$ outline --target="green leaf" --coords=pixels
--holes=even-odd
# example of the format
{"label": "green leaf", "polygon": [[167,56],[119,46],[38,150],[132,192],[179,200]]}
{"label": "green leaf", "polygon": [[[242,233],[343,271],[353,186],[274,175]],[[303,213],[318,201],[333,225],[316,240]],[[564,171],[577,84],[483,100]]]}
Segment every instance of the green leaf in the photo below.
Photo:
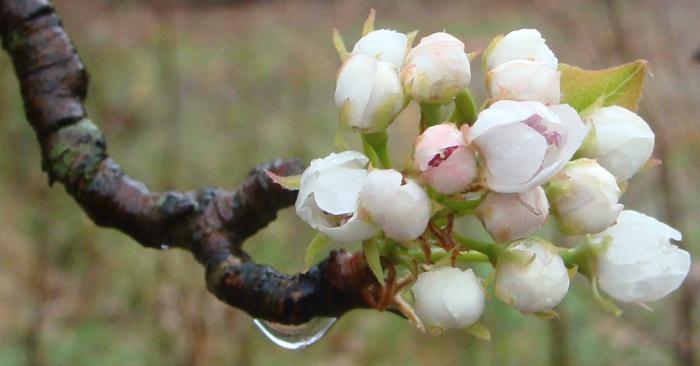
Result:
{"label": "green leaf", "polygon": [[273,182],[279,185],[288,190],[297,190],[300,188],[301,180],[301,175],[283,176],[278,175],[266,169],[265,173]]}
{"label": "green leaf", "polygon": [[570,105],[580,113],[592,108],[614,105],[618,105],[633,111],[637,110],[648,65],[647,60],[638,60],[633,62],[619,66],[602,70],[585,70],[577,67],[564,64],[558,65],[561,72],[561,82],[562,102]]}
{"label": "green leaf", "polygon": [[467,333],[479,339],[483,340],[490,341],[491,337],[490,331],[483,325],[480,323],[476,323],[470,327],[465,330],[466,332]]}
{"label": "green leaf", "polygon": [[377,241],[374,239],[363,241],[363,249],[365,257],[370,268],[373,273],[380,284],[385,285],[383,270],[381,266],[380,256],[378,248]]}
{"label": "green leaf", "polygon": [[323,234],[319,232],[316,236],[312,239],[307,247],[304,259],[304,268],[309,269],[314,263],[317,256],[321,253],[326,250],[328,242],[328,238]]}

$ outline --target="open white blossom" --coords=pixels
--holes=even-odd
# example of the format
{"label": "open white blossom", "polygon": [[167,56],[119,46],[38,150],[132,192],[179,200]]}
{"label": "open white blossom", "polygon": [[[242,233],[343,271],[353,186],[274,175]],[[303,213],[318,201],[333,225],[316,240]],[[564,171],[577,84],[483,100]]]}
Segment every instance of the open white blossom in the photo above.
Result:
{"label": "open white blossom", "polygon": [[494,291],[497,298],[511,305],[523,313],[528,314],[542,312],[550,310],[560,303],[568,291],[569,285],[569,275],[566,267],[556,248],[551,244],[535,238],[515,242],[508,247],[509,252],[500,256],[496,267],[494,287]]}
{"label": "open white blossom", "polygon": [[450,102],[454,97],[465,89],[470,82],[471,74],[469,60],[464,50],[464,43],[448,33],[441,32],[432,34],[424,38],[413,48],[408,52],[403,70],[401,72],[401,80],[406,94],[418,102],[423,103],[436,103],[445,104]]}
{"label": "open white blossom", "polygon": [[544,183],[554,175],[568,162],[579,147],[588,130],[574,109],[565,104],[548,107],[538,102],[526,102],[502,100],[495,103],[480,113],[474,125],[469,131],[467,141],[477,148],[485,165],[484,173],[486,185],[493,191],[505,193],[524,192]]}
{"label": "open white blossom", "polygon": [[449,329],[463,329],[474,325],[482,315],[485,305],[485,294],[479,280],[470,268],[465,271],[451,267],[442,267],[427,272],[421,273],[412,288],[415,299],[415,310],[418,317],[430,333],[436,334]]}
{"label": "open white blossom", "polygon": [[491,98],[498,100],[505,99],[523,101],[537,101],[548,105],[559,104],[560,98],[560,72],[543,63],[527,60],[512,60],[504,63],[489,71],[486,76],[486,84]]}
{"label": "open white blossom", "polygon": [[598,257],[596,274],[600,289],[616,299],[625,302],[645,302],[657,300],[664,297],[679,287],[689,272],[691,262],[689,253],[673,244],[669,240],[681,241],[683,235],[673,228],[651,217],[635,211],[625,210],[619,215],[617,224],[600,233],[593,236],[593,241],[602,242],[609,236],[609,246]]}
{"label": "open white blossom", "polygon": [[551,69],[556,70],[558,66],[558,60],[546,43],[540,32],[534,29],[521,29],[508,33],[505,37],[495,39],[485,52],[484,56],[486,61],[487,69],[491,70],[509,61],[518,60],[529,60],[548,65]]}
{"label": "open white blossom", "polygon": [[402,67],[408,46],[408,40],[406,35],[392,30],[382,29],[370,32],[361,38],[353,47],[352,54],[362,54],[374,57],[381,61],[392,64],[397,71]]}
{"label": "open white blossom", "polygon": [[655,136],[648,124],[639,116],[628,109],[618,106],[611,106],[601,108],[588,115],[585,121],[591,125],[590,135],[585,141],[581,149],[582,156],[594,158],[604,167],[620,180],[627,180],[640,170],[649,159],[653,151]]}
{"label": "open white blossom", "polygon": [[365,133],[383,131],[395,118],[402,109],[404,104],[403,90],[397,73],[392,64],[386,62],[378,61],[375,57],[362,54],[355,54],[345,61],[338,72],[335,94],[335,103],[340,109],[340,119],[341,125],[347,128]]}
{"label": "open white blossom", "polygon": [[416,139],[414,153],[415,162],[424,179],[438,192],[444,194],[453,194],[464,190],[475,180],[478,175],[475,152],[471,147],[467,146],[459,129],[454,124],[446,123],[429,127]]}
{"label": "open white blossom", "polygon": [[476,215],[482,222],[485,228],[498,243],[508,242],[534,234],[545,224],[549,214],[549,205],[544,190],[538,186],[528,191],[521,193],[507,193],[489,192],[484,199],[475,210]]}
{"label": "open white blossom", "polygon": [[340,153],[333,153],[322,159],[314,159],[302,175],[300,188],[295,205],[297,215],[313,228],[318,230],[332,239],[341,242],[350,242],[363,240],[371,237],[379,230],[377,226],[360,218],[358,214],[359,193],[368,173],[366,169],[369,159],[359,152],[351,151],[345,151]]}
{"label": "open white blossom", "polygon": [[385,170],[379,169],[374,169],[368,175],[360,191],[360,206],[369,219],[381,227],[387,237],[401,241],[413,240],[420,236],[425,230],[431,215],[431,202],[427,194],[422,187],[412,180],[404,177],[400,172],[390,169]]}
{"label": "open white blossom", "polygon": [[567,164],[550,182],[549,198],[553,207],[553,211],[562,234],[573,235],[601,232],[615,223],[624,206],[618,203],[621,193],[614,176],[602,167],[594,160],[584,158],[573,161]]}

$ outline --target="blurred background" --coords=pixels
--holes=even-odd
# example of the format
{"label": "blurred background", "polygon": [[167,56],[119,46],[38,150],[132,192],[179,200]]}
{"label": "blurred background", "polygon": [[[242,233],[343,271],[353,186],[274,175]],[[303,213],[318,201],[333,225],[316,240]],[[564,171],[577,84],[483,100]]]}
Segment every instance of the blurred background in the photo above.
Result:
{"label": "blurred background", "polygon": [[[0,365],[399,365],[675,365],[690,365],[700,360],[699,268],[700,250],[700,191],[695,187],[700,175],[700,7],[699,1],[639,1],[432,1],[422,0],[366,1],[100,0],[54,0],[60,15],[92,77],[86,106],[91,117],[105,132],[111,155],[134,177],[159,190],[219,186],[233,190],[253,165],[275,157],[297,157],[307,161],[331,152],[338,119],[332,97],[338,61],[330,37],[332,26],[340,29],[349,47],[359,38],[361,26],[371,6],[377,10],[377,27],[420,32],[419,37],[444,29],[465,41],[468,52],[483,49],[494,35],[523,27],[538,27],[562,62],[589,68],[603,68],[642,58],[650,60],[653,77],[648,77],[640,112],[658,134],[655,155],[665,164],[635,177],[623,201],[629,207],[660,218],[684,232],[683,246],[693,254],[695,264],[683,288],[664,300],[651,304],[653,312],[627,305],[623,315],[616,319],[594,305],[587,282],[579,276],[560,307],[561,318],[550,321],[524,316],[494,299],[489,301],[483,321],[493,334],[490,343],[456,332],[433,338],[421,333],[399,317],[371,311],[355,311],[343,317],[323,340],[303,351],[286,351],[267,341],[253,325],[248,315],[219,302],[205,290],[203,269],[186,251],[145,249],[121,233],[95,227],[60,186],[49,187],[41,170],[38,143],[24,116],[16,79],[7,55],[0,55],[0,254]],[[289,210],[284,210],[277,221],[246,243],[246,249],[258,260],[290,273],[301,271],[304,248],[314,233]],[[398,165],[406,161],[417,127],[418,109],[411,105],[390,128],[393,158]],[[473,62],[471,89],[483,101],[483,71],[480,62]]]}

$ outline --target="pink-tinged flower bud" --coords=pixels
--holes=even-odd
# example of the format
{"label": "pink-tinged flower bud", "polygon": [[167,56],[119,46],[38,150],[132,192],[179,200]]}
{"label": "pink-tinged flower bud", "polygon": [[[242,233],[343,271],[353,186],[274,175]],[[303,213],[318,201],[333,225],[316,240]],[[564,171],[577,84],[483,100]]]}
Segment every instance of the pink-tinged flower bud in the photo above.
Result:
{"label": "pink-tinged flower bud", "polygon": [[548,188],[548,194],[561,232],[568,235],[574,235],[601,232],[615,223],[624,206],[618,203],[621,193],[614,176],[598,164],[595,160],[587,159],[578,159],[567,164],[550,182]]}
{"label": "pink-tinged flower bud", "polygon": [[548,218],[549,206],[544,190],[538,186],[531,190],[523,193],[507,193],[489,192],[486,197],[475,210],[476,215],[482,222],[485,228],[497,242],[502,243],[511,241],[529,236],[540,230]]}
{"label": "pink-tinged flower bud", "polygon": [[494,292],[497,298],[511,305],[525,314],[529,314],[549,311],[559,304],[568,291],[570,281],[567,269],[556,247],[546,241],[536,238],[529,238],[514,243],[509,246],[507,252],[499,257],[496,268],[494,284]]}
{"label": "pink-tinged flower bud", "polygon": [[482,315],[485,305],[485,294],[479,280],[471,269],[463,271],[457,268],[449,267],[442,267],[427,272],[421,273],[412,288],[415,300],[415,310],[418,317],[425,326],[427,331],[433,334],[438,334],[445,330],[452,329],[463,329],[468,328],[475,324]]}
{"label": "pink-tinged flower bud", "polygon": [[318,230],[332,239],[341,242],[351,242],[364,240],[373,236],[380,229],[375,225],[362,219],[358,213],[359,201],[359,192],[368,174],[366,169],[369,159],[361,153],[353,151],[345,151],[337,154],[333,153],[322,159],[314,159],[302,175],[300,187],[295,206],[297,215],[313,228]]}
{"label": "pink-tinged flower bud", "polygon": [[437,103],[444,104],[448,103],[458,94],[466,88],[471,78],[471,73],[469,61],[464,49],[464,44],[452,35],[443,32],[433,34],[422,39],[407,55],[405,65],[401,73],[401,80],[406,94],[420,103]]}
{"label": "pink-tinged flower bud", "polygon": [[412,180],[404,177],[399,171],[375,169],[368,174],[360,192],[360,205],[367,216],[383,230],[387,237],[400,241],[406,241],[416,239],[425,231],[431,215],[431,202],[427,194],[422,187]]}
{"label": "pink-tinged flower bud", "polygon": [[619,215],[617,224],[598,234],[593,235],[594,242],[605,243],[601,249],[605,249],[598,257],[597,266],[595,266],[599,287],[615,299],[625,302],[645,302],[658,300],[666,296],[679,287],[689,272],[691,261],[690,254],[670,242],[670,240],[680,241],[683,235],[674,228],[636,211],[626,210]]}
{"label": "pink-tinged flower bud", "polygon": [[397,71],[402,67],[408,46],[408,40],[406,35],[393,30],[381,29],[369,33],[362,37],[353,47],[352,54],[362,54],[374,57],[381,61],[392,64]]}
{"label": "pink-tinged flower bud", "polygon": [[377,132],[382,131],[392,122],[402,109],[404,104],[403,90],[397,73],[392,64],[380,61],[369,55],[357,54],[352,56],[344,62],[339,71],[335,91],[335,103],[340,109],[340,122],[343,127],[365,133]]}
{"label": "pink-tinged flower bud", "polygon": [[629,110],[619,106],[610,106],[601,108],[588,115],[585,121],[591,125],[591,130],[580,151],[582,156],[594,158],[605,168],[621,181],[628,180],[641,169],[651,156],[654,146],[655,135],[649,126],[640,116]]}
{"label": "pink-tinged flower bud", "polygon": [[480,113],[475,123],[469,131],[466,140],[476,147],[484,164],[485,183],[490,190],[503,193],[524,192],[544,183],[559,171],[571,158],[581,144],[587,132],[587,128],[583,123],[574,109],[565,104],[548,107],[538,102],[525,102],[501,100]]}
{"label": "pink-tinged flower bud", "polygon": [[465,190],[476,178],[478,174],[475,157],[475,151],[465,143],[463,136],[459,129],[452,123],[446,123],[429,127],[416,139],[414,151],[415,162],[423,177],[436,191],[442,194],[453,194]]}
{"label": "pink-tinged flower bud", "polygon": [[486,76],[486,84],[491,98],[498,100],[503,99],[522,101],[537,101],[548,105],[559,104],[560,98],[560,72],[546,64],[538,62],[526,60],[513,60],[502,64],[488,72]]}
{"label": "pink-tinged flower bud", "polygon": [[554,53],[550,50],[540,32],[534,29],[520,29],[509,33],[505,36],[494,39],[485,52],[483,57],[486,61],[487,69],[491,70],[507,62],[515,60],[529,60],[544,64],[554,70],[558,68],[558,61]]}

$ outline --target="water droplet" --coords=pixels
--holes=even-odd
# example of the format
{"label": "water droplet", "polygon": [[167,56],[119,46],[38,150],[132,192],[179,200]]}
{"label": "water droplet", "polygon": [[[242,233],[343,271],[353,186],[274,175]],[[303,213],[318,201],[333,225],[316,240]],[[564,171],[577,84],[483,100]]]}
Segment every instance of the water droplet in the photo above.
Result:
{"label": "water droplet", "polygon": [[160,247],[160,249],[165,250],[170,249],[170,246],[166,244],[161,244]]}
{"label": "water droplet", "polygon": [[298,325],[286,325],[258,319],[254,319],[253,322],[268,339],[279,346],[288,349],[301,349],[310,346],[322,338],[336,321],[337,318],[317,317],[304,324]]}

